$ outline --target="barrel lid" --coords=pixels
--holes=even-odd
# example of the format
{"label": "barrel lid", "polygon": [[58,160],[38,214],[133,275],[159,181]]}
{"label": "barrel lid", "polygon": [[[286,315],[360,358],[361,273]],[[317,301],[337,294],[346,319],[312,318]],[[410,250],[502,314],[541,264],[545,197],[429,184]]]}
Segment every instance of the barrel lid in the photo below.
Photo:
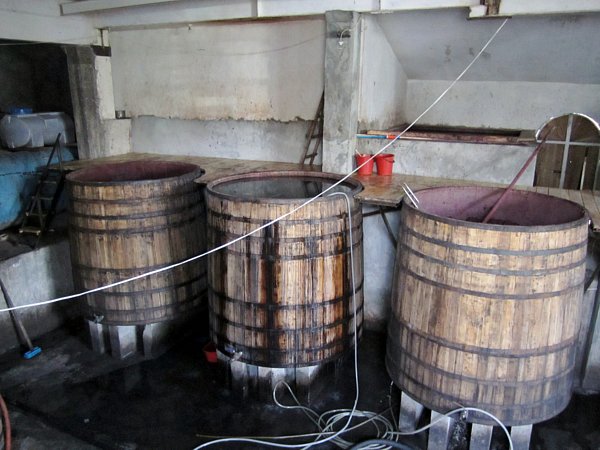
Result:
{"label": "barrel lid", "polygon": [[474,228],[497,229],[520,231],[553,231],[588,224],[589,218],[586,210],[580,205],[572,201],[531,191],[513,190],[509,192],[492,218],[489,223],[481,223],[485,216],[506,189],[500,188],[476,186],[448,186],[424,189],[416,192],[419,203],[419,208],[415,208],[413,204],[404,199],[404,205],[408,210],[440,222]]}
{"label": "barrel lid", "polygon": [[323,172],[307,171],[263,171],[223,177],[208,183],[207,192],[218,197],[232,199],[241,199],[262,202],[285,203],[290,201],[310,199],[327,191],[325,195],[336,192],[345,193],[352,197],[360,192],[364,188],[359,181],[350,178],[344,179],[341,175]]}
{"label": "barrel lid", "polygon": [[71,183],[86,185],[114,185],[148,183],[156,183],[156,182],[179,178],[194,180],[204,174],[204,170],[197,165],[189,163],[172,161],[139,160],[122,162],[95,164],[89,167],[75,171],[67,175],[67,180]]}

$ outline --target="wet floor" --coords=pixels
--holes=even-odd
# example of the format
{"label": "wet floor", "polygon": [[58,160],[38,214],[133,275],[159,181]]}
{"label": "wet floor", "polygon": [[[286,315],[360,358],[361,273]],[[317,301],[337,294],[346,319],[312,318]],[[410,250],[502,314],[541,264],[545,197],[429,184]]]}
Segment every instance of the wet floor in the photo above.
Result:
{"label": "wet floor", "polygon": [[[14,415],[14,448],[18,450],[34,448],[177,449],[192,449],[210,439],[206,436],[247,436],[310,433],[316,429],[301,411],[286,410],[272,404],[241,398],[227,387],[225,371],[220,366],[207,363],[202,356],[203,336],[191,336],[162,356],[153,360],[134,359],[117,361],[105,355],[96,355],[87,346],[82,328],[75,326],[51,333],[36,343],[44,349],[41,355],[30,361],[23,360],[17,351],[0,357],[0,390]],[[600,395],[588,396],[576,396],[567,410],[557,418],[534,427],[532,449],[600,449]],[[360,409],[386,413],[390,417],[397,417],[399,392],[394,388],[390,397],[390,381],[383,363],[385,335],[366,331],[359,347]],[[350,408],[354,399],[353,359],[348,357],[337,379],[326,380],[311,407],[319,412],[337,408]],[[415,448],[425,448],[426,436],[422,435],[407,441]],[[210,448],[265,448],[239,443],[217,445]],[[492,446],[496,449],[508,448],[501,437]],[[368,429],[355,439],[368,437],[374,430]],[[322,444],[318,449],[338,448],[330,444]],[[389,414],[390,404],[394,413]]]}

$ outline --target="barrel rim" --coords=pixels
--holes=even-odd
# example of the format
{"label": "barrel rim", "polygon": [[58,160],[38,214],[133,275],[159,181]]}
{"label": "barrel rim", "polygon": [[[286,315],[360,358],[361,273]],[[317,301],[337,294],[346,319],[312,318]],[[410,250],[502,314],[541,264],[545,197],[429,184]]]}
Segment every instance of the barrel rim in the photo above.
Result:
{"label": "barrel rim", "polygon": [[[270,170],[268,171],[256,171],[240,174],[224,176],[210,182],[206,186],[206,192],[212,196],[229,200],[241,201],[249,203],[265,203],[288,204],[301,201],[306,201],[312,197],[308,197],[286,198],[286,199],[266,197],[249,197],[237,196],[216,191],[215,189],[218,185],[234,181],[257,178],[262,178],[266,175],[278,178],[291,177],[298,177],[302,176],[338,182],[343,179],[343,175],[327,172],[323,172],[300,170],[292,170],[276,171]],[[346,178],[340,183],[349,185],[352,189],[348,194],[353,197],[365,188],[360,181],[352,178]],[[319,195],[314,201],[331,201],[330,198]]]}
{"label": "barrel rim", "polygon": [[[161,184],[176,180],[188,180],[193,181],[205,174],[205,170],[198,165],[193,163],[178,161],[167,161],[147,159],[128,161],[108,162],[94,165],[76,170],[66,175],[66,180],[72,185],[82,186],[107,187],[130,185],[138,186],[143,185]],[[109,167],[148,164],[149,163],[156,165],[164,165],[184,167],[189,167],[189,171],[180,175],[151,179],[127,180],[104,181],[82,180],[75,178],[80,176],[95,172],[101,167]]]}
{"label": "barrel rim", "polygon": [[[474,222],[446,217],[426,212],[417,208],[404,196],[402,201],[403,205],[403,209],[407,208],[413,213],[417,214],[426,218],[451,225],[461,226],[465,228],[469,228],[496,231],[542,232],[555,231],[576,228],[580,226],[589,224],[589,214],[585,207],[573,201],[545,194],[529,191],[523,191],[516,189],[515,192],[523,193],[525,192],[529,195],[541,197],[550,197],[572,205],[581,210],[583,214],[580,219],[559,224],[549,225],[507,225],[499,224]],[[434,191],[449,188],[462,190],[475,188],[490,191],[500,191],[506,188],[499,187],[477,186],[438,186],[419,190],[414,192]]]}

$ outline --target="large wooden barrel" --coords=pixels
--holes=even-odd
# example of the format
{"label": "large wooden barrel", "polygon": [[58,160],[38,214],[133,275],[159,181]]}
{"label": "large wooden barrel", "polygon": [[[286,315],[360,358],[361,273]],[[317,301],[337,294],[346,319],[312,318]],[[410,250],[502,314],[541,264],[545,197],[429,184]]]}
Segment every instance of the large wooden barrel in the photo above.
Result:
{"label": "large wooden barrel", "polygon": [[[289,216],[218,252],[211,254],[209,261],[209,315],[212,338],[221,352],[230,355],[235,352],[240,361],[254,365],[268,367],[296,367],[317,365],[341,357],[354,343],[354,318],[350,252],[352,246],[354,261],[357,329],[361,329],[363,315],[362,216],[360,206],[352,197],[363,188],[358,182],[349,179],[331,190],[346,193],[350,200],[352,227],[351,240],[346,199],[341,195],[323,196]],[[289,212],[339,180],[339,176],[315,172],[262,172],[222,178],[207,185],[208,242],[211,248],[227,243]]]}
{"label": "large wooden barrel", "polygon": [[[132,277],[173,264],[204,252],[206,247],[205,226],[205,207],[199,186],[193,181],[204,173],[197,165],[178,162],[143,161],[97,165],[76,171],[67,176],[67,185],[70,198],[69,231],[74,281],[77,290],[87,290]],[[184,265],[108,289],[87,295],[85,313],[92,317],[101,317],[102,324],[131,325],[151,323],[171,319],[195,311],[206,299],[206,262],[201,259]]]}
{"label": "large wooden barrel", "polygon": [[[570,399],[584,282],[588,220],[585,210],[575,203],[531,192],[513,191],[502,204],[490,224],[479,223],[501,194],[500,189],[472,187],[448,187],[418,191],[420,210],[405,202],[403,206],[392,296],[392,313],[389,325],[386,364],[393,381],[407,394],[427,407],[442,413],[461,405],[481,408],[495,415],[507,425],[522,425],[543,421],[563,411]],[[491,424],[488,418],[476,415],[472,421]]]}

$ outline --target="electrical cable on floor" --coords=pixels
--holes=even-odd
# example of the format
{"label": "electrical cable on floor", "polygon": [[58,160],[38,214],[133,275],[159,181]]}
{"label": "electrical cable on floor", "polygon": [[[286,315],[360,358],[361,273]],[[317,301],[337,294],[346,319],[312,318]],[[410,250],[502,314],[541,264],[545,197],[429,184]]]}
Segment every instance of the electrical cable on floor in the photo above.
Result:
{"label": "electrical cable on floor", "polygon": [[0,309],[0,313],[22,309],[46,305],[69,300],[111,288],[166,271],[171,270],[175,268],[207,256],[212,253],[219,251],[253,235],[266,228],[290,216],[296,212],[312,203],[325,194],[330,192],[349,178],[361,168],[378,155],[385,151],[408,131],[425,115],[442,100],[445,96],[466,73],[479,58],[492,42],[508,21],[507,17],[462,72],[457,77],[435,100],[432,104],[428,107],[402,131],[392,140],[375,153],[366,161],[315,196],[307,200],[298,206],[286,213],[241,236],[219,246],[200,254],[158,269],[102,286],[85,291],[48,300],[21,305],[17,305],[11,308],[4,308]]}
{"label": "electrical cable on floor", "polygon": [[394,435],[403,436],[415,435],[427,430],[439,422],[455,414],[465,412],[474,412],[485,415],[490,418],[500,426],[507,438],[509,445],[509,450],[513,450],[513,442],[509,432],[505,425],[494,415],[482,409],[473,407],[461,407],[450,411],[442,415],[430,423],[420,428],[413,431],[402,432],[400,431],[393,432]]}
{"label": "electrical cable on floor", "polygon": [[357,444],[349,448],[352,450],[362,450],[367,449],[382,448],[383,445],[386,448],[391,448],[403,450],[413,450],[413,448],[399,442],[394,441],[387,439],[370,439]]}

